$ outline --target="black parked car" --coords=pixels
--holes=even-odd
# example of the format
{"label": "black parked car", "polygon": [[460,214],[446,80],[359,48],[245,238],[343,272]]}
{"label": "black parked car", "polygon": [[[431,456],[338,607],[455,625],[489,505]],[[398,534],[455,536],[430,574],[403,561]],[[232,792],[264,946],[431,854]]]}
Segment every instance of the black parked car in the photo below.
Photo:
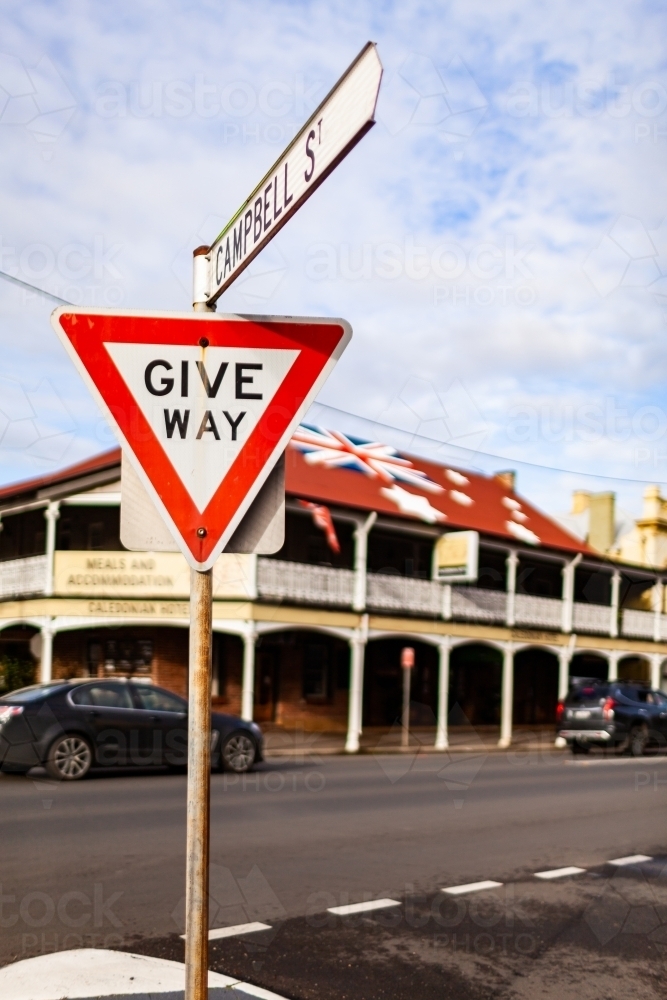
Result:
{"label": "black parked car", "polygon": [[[151,684],[120,680],[57,681],[23,688],[0,698],[0,771],[26,773],[32,766],[43,765],[52,777],[64,780],[76,780],[84,777],[91,767],[164,765],[176,769],[185,768],[187,761],[187,701],[172,693]],[[259,727],[234,716],[212,712],[212,765],[217,768],[242,774],[262,759],[263,737]]]}
{"label": "black parked car", "polygon": [[639,683],[623,682],[606,682],[595,679],[575,679],[564,701],[559,702],[557,709],[557,734],[566,740],[574,753],[588,753],[592,746],[613,747],[629,751],[633,756],[642,756],[650,746],[667,748],[667,695]]}

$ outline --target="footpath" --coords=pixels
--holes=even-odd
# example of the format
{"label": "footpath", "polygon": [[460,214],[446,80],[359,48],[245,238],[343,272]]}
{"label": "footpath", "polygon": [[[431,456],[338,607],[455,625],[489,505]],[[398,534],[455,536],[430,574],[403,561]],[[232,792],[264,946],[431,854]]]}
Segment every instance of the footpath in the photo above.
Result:
{"label": "footpath", "polygon": [[[499,731],[497,726],[459,727],[449,730],[448,747],[444,750],[436,750],[435,745],[436,732],[434,727],[411,728],[407,747],[402,745],[403,732],[400,724],[390,728],[370,727],[365,729],[360,738],[359,754],[424,754],[491,753],[506,754],[545,753],[562,753],[562,748],[555,746],[554,726],[514,728],[511,747],[498,747]],[[305,757],[344,754],[346,738],[345,732],[308,732],[301,730],[288,730],[270,723],[261,723],[265,738],[265,751],[267,759],[286,757]]]}
{"label": "footpath", "polygon": [[[178,962],[135,954],[95,949],[77,949],[43,955],[17,962],[0,970],[0,995],[3,1000],[123,1000],[184,1000],[185,966]],[[286,1000],[277,994],[218,973],[209,972],[209,1000]]]}

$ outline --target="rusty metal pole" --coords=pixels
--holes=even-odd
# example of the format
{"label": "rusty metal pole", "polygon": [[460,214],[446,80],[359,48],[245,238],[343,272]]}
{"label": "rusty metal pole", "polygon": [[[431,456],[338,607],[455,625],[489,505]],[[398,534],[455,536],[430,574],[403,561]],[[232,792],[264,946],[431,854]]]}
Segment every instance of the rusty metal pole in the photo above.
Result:
{"label": "rusty metal pole", "polygon": [[[211,717],[212,611],[212,570],[202,572],[191,569],[190,604],[187,816],[186,862],[186,895],[185,1000],[208,1000],[208,890],[210,823]],[[209,311],[205,299],[207,271],[205,255],[208,249],[199,247],[194,256],[194,311]]]}

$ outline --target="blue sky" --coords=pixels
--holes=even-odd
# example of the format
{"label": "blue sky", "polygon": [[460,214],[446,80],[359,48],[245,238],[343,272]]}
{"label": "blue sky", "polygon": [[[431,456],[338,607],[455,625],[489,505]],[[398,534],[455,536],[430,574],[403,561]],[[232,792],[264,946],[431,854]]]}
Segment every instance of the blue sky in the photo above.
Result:
{"label": "blue sky", "polygon": [[[0,18],[0,269],[82,304],[188,310],[190,250],[214,237],[368,38],[376,41],[385,69],[377,125],[219,303],[219,311],[344,316],[354,326],[354,340],[321,396],[322,404],[357,414],[379,437],[486,470],[518,468],[520,489],[551,512],[567,508],[571,488],[615,489],[624,505],[639,511],[642,481],[667,483],[667,192],[664,179],[667,144],[666,12],[660,5],[637,2],[409,3],[159,3],[140,0],[106,5],[32,0],[31,4],[5,3]],[[7,482],[65,465],[109,446],[113,439],[48,324],[52,302],[0,280],[0,481]]]}

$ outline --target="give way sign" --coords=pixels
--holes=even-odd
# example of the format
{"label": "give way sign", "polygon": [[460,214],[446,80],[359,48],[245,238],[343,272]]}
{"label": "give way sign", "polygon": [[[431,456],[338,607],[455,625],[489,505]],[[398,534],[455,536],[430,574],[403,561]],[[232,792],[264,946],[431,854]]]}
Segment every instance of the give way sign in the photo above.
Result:
{"label": "give way sign", "polygon": [[154,501],[189,564],[197,570],[208,570],[226,545],[286,447],[293,432],[349,342],[352,332],[345,320],[333,319],[221,316],[209,313],[144,313],[63,307],[54,310],[52,325],[118,435],[142,483]]}

